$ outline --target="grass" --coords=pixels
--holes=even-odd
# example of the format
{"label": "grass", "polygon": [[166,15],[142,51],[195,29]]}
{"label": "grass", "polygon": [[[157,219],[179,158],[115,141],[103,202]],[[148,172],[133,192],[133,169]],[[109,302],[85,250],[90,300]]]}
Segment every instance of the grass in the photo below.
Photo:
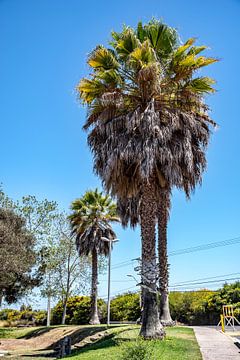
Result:
{"label": "grass", "polygon": [[27,328],[7,327],[3,327],[5,328],[0,328],[0,339],[17,339],[24,338],[28,335],[29,335],[34,331],[36,331],[36,329],[41,329],[35,327],[33,331],[33,328]]}
{"label": "grass", "polygon": [[[87,339],[86,345],[79,349],[73,350],[73,353],[69,356],[69,360],[119,360],[122,346],[121,344],[134,343],[138,337],[139,331],[139,326],[135,325],[120,325],[112,326],[106,331],[105,324],[94,328],[91,326],[85,326],[73,327],[73,333],[71,336],[74,343]],[[186,327],[175,327],[166,329],[167,335],[164,341],[155,340],[151,342],[150,346],[154,348],[154,359],[169,360],[202,360],[201,354],[193,330]],[[48,333],[49,338],[52,338],[51,330],[55,331],[53,328],[62,329],[59,334],[60,338],[65,336],[65,331],[70,330],[73,326],[59,327],[54,327],[48,328],[44,327],[32,328],[0,328],[0,339],[32,339],[37,338],[41,341],[41,335]],[[21,349],[16,347],[11,359],[19,359],[20,354],[23,360],[29,359],[42,360],[47,348],[43,352],[36,349]],[[104,332],[106,336],[101,339],[97,335]],[[45,360],[51,355],[45,354]]]}
{"label": "grass", "polygon": [[[154,348],[154,354],[156,359],[167,360],[201,360],[202,358],[193,330],[185,327],[176,327],[167,329],[167,335],[165,340],[161,341],[153,341],[152,345]],[[135,326],[130,329],[125,327],[111,330],[108,338],[87,346],[81,350],[74,353],[68,357],[72,360],[107,360],[115,360],[119,359],[120,348],[119,343],[127,341],[135,341],[139,332],[139,328]]]}

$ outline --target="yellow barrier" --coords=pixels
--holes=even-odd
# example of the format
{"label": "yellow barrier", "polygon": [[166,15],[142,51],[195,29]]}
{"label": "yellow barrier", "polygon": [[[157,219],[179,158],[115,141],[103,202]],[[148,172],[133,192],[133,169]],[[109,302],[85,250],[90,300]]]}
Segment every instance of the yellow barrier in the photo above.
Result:
{"label": "yellow barrier", "polygon": [[234,310],[233,305],[224,305],[222,308],[222,313],[220,316],[220,320],[218,324],[218,326],[221,324],[222,331],[225,332],[225,327],[227,326],[231,326],[235,331],[235,324],[236,322],[239,326],[240,324],[240,323],[236,318],[234,315]]}
{"label": "yellow barrier", "polygon": [[225,332],[225,326],[224,321],[224,317],[221,313],[220,318],[222,331]]}

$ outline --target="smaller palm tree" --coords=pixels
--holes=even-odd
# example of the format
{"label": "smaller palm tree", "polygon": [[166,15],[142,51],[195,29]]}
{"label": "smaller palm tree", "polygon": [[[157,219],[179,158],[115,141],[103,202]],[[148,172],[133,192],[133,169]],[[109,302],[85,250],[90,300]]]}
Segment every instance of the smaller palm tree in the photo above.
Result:
{"label": "smaller palm tree", "polygon": [[76,237],[76,245],[80,256],[92,256],[92,278],[91,301],[91,314],[89,324],[100,324],[98,313],[97,300],[98,286],[98,255],[102,255],[107,256],[109,253],[109,244],[102,240],[102,236],[111,239],[115,239],[116,235],[109,223],[118,221],[118,218],[116,214],[116,205],[108,195],[105,195],[97,190],[92,191],[88,191],[80,198],[73,201],[71,207],[72,213],[69,217],[72,229]]}

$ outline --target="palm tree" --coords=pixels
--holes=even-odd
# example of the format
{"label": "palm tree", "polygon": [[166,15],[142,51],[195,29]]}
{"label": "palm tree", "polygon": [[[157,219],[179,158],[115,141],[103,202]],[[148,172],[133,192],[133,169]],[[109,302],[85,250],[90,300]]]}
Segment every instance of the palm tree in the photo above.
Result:
{"label": "palm tree", "polygon": [[118,221],[118,218],[116,214],[116,206],[108,195],[104,195],[96,189],[95,191],[88,191],[80,198],[73,201],[71,207],[72,213],[69,217],[73,232],[76,236],[76,244],[80,256],[87,256],[91,254],[92,258],[92,278],[91,301],[91,309],[90,324],[100,324],[98,313],[97,302],[97,296],[98,290],[97,286],[98,282],[98,256],[101,255],[107,256],[109,253],[109,244],[102,240],[102,236],[111,239],[115,239],[116,235],[109,223]]}
{"label": "palm tree", "polygon": [[112,48],[108,49],[100,45],[93,50],[88,59],[88,64],[94,69],[89,79],[83,78],[77,87],[81,101],[88,106],[88,114],[84,128],[89,129],[88,142],[94,157],[94,169],[101,178],[107,191],[118,198],[120,202],[126,203],[137,197],[139,201],[139,219],[141,228],[142,250],[142,273],[143,309],[141,335],[147,338],[163,337],[164,333],[159,318],[156,296],[156,253],[155,248],[156,236],[155,232],[157,218],[161,218],[160,210],[158,205],[161,198],[161,192],[176,187],[183,189],[188,196],[201,180],[202,172],[206,167],[205,150],[208,143],[210,133],[209,124],[216,124],[208,117],[208,109],[203,100],[203,94],[214,92],[213,86],[214,80],[208,77],[195,77],[195,71],[218,60],[199,55],[207,47],[194,45],[195,39],[190,39],[183,45],[179,45],[178,36],[175,30],[156,20],[152,20],[146,25],[138,24],[137,31],[126,26],[121,33],[112,33]]}
{"label": "palm tree", "polygon": [[170,312],[168,292],[169,290],[169,268],[167,250],[167,228],[171,203],[171,199],[170,198],[171,194],[171,190],[163,187],[159,195],[158,214],[158,249],[159,271],[159,289],[161,297],[160,298],[160,308],[159,310],[161,323],[166,326],[172,326],[175,322],[172,320]]}

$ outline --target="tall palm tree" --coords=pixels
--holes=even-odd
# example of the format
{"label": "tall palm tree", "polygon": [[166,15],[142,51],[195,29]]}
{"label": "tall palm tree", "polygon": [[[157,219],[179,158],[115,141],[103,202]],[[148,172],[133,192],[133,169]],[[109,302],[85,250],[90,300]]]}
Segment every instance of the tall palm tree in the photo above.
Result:
{"label": "tall palm tree", "polygon": [[84,128],[89,129],[88,142],[94,157],[94,169],[101,178],[106,189],[124,203],[136,197],[139,199],[139,219],[141,225],[143,310],[141,334],[146,338],[163,337],[164,333],[159,318],[156,296],[156,257],[155,244],[156,240],[155,227],[158,216],[161,191],[175,186],[185,190],[187,197],[201,179],[201,175],[206,166],[205,149],[208,143],[210,133],[209,124],[216,124],[208,117],[208,109],[203,100],[203,94],[214,92],[213,86],[214,80],[208,77],[194,76],[197,70],[218,60],[199,55],[207,47],[194,45],[194,39],[190,39],[183,45],[179,45],[178,36],[175,30],[156,20],[152,20],[144,26],[140,22],[135,30],[126,26],[121,33],[112,33],[112,48],[108,49],[101,45],[96,47],[89,56],[88,63],[93,70],[91,77],[82,79],[77,87],[81,101],[88,106],[88,115]]}
{"label": "tall palm tree", "polygon": [[105,195],[97,190],[92,191],[88,191],[80,198],[73,201],[71,207],[72,213],[69,217],[73,232],[76,236],[76,244],[80,256],[87,256],[91,254],[92,258],[92,278],[91,301],[91,309],[90,324],[100,324],[98,313],[97,300],[98,286],[98,256],[101,255],[107,256],[109,253],[109,244],[101,239],[105,237],[109,239],[115,239],[116,235],[109,223],[118,221],[118,218],[116,214],[116,204],[112,202],[110,196]]}

